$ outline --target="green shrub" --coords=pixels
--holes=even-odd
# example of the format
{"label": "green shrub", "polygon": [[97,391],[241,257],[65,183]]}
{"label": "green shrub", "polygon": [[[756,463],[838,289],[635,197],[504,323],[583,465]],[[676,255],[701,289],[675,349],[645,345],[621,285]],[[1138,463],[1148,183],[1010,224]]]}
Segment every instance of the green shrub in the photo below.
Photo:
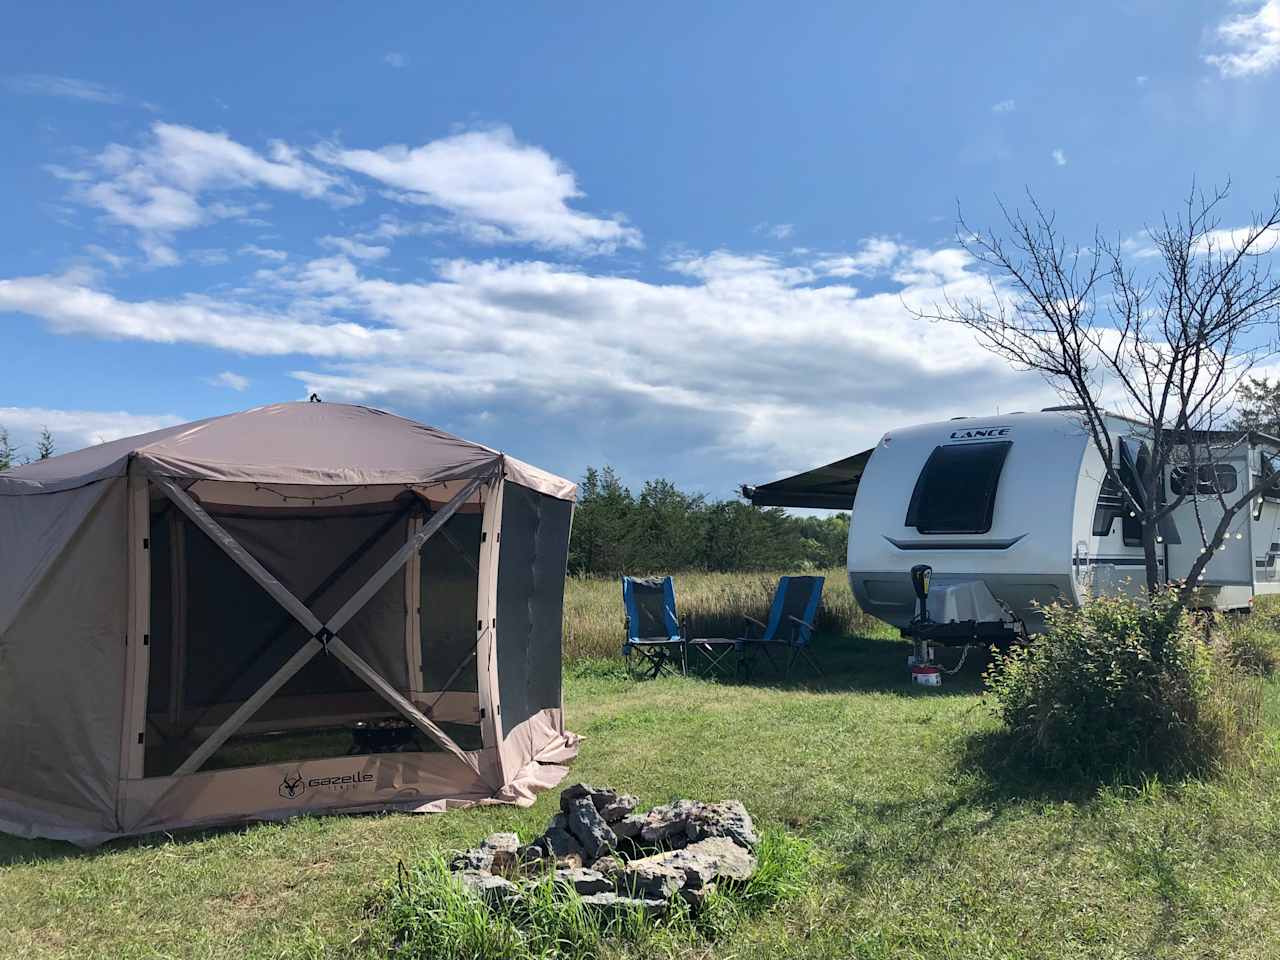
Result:
{"label": "green shrub", "polygon": [[1280,667],[1280,612],[1273,604],[1259,605],[1247,616],[1222,615],[1218,618],[1214,630],[1215,638],[1224,656],[1245,673],[1267,677],[1274,675]]}
{"label": "green shrub", "polygon": [[1105,776],[1148,773],[1185,774],[1203,772],[1234,760],[1261,720],[1261,683],[1238,670],[1217,644],[1206,644],[1204,624],[1199,618],[1179,609],[1171,590],[1149,599],[1099,598],[1077,607],[1056,605],[1047,610],[1046,630],[1027,645],[995,658],[985,677],[998,713],[1009,730],[1014,748],[1041,767],[1063,773]]}

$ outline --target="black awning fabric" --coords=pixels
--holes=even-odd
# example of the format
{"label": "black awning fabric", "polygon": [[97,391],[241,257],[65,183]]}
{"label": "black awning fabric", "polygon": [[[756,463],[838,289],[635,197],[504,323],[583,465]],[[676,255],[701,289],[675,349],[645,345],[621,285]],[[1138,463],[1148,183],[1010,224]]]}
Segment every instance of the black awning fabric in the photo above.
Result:
{"label": "black awning fabric", "polygon": [[742,496],[756,506],[769,506],[847,510],[852,508],[858,485],[873,448],[820,467],[786,478],[757,486],[743,485]]}

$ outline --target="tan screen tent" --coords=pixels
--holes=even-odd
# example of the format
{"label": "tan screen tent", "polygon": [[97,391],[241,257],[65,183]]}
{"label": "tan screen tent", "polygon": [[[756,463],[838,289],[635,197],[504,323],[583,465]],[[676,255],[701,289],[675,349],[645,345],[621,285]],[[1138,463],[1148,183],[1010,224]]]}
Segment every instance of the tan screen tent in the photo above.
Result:
{"label": "tan screen tent", "polygon": [[563,727],[560,684],[563,584],[575,487],[572,483],[442,431],[359,405],[290,403],[264,407],[108,443],[0,474],[0,830],[85,844],[156,830],[336,810],[439,810],[475,802],[531,803],[533,791],[557,784],[578,743]]}

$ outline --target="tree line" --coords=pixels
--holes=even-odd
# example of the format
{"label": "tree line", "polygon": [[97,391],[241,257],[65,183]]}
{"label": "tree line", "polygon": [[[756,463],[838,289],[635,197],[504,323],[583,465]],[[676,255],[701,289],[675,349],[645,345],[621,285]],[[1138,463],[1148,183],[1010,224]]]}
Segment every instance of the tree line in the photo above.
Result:
{"label": "tree line", "polygon": [[42,429],[39,437],[36,442],[34,456],[22,455],[21,448],[13,443],[10,435],[4,426],[0,424],[0,472],[37,460],[44,460],[53,456],[55,449],[54,439],[47,427]]}
{"label": "tree line", "polygon": [[665,479],[647,480],[636,494],[622,483],[612,468],[588,468],[582,481],[574,517],[568,564],[570,573],[578,575],[663,574],[678,571],[701,570],[709,571],[804,570],[841,566],[845,563],[850,514],[841,513],[825,517],[797,517],[779,508],[759,508],[734,500],[712,500],[704,495],[684,492]]}

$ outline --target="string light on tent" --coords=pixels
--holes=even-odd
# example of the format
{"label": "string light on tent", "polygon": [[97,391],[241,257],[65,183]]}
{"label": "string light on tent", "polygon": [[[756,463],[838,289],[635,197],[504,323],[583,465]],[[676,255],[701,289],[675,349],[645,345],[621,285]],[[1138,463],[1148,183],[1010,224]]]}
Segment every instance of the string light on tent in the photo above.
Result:
{"label": "string light on tent", "polygon": [[300,502],[308,502],[313,506],[320,502],[325,502],[335,500],[342,501],[345,496],[358,491],[361,487],[351,487],[336,493],[325,496],[308,496],[286,495],[265,485],[254,484],[254,491],[268,493],[280,498],[282,502],[287,503],[291,501]]}

